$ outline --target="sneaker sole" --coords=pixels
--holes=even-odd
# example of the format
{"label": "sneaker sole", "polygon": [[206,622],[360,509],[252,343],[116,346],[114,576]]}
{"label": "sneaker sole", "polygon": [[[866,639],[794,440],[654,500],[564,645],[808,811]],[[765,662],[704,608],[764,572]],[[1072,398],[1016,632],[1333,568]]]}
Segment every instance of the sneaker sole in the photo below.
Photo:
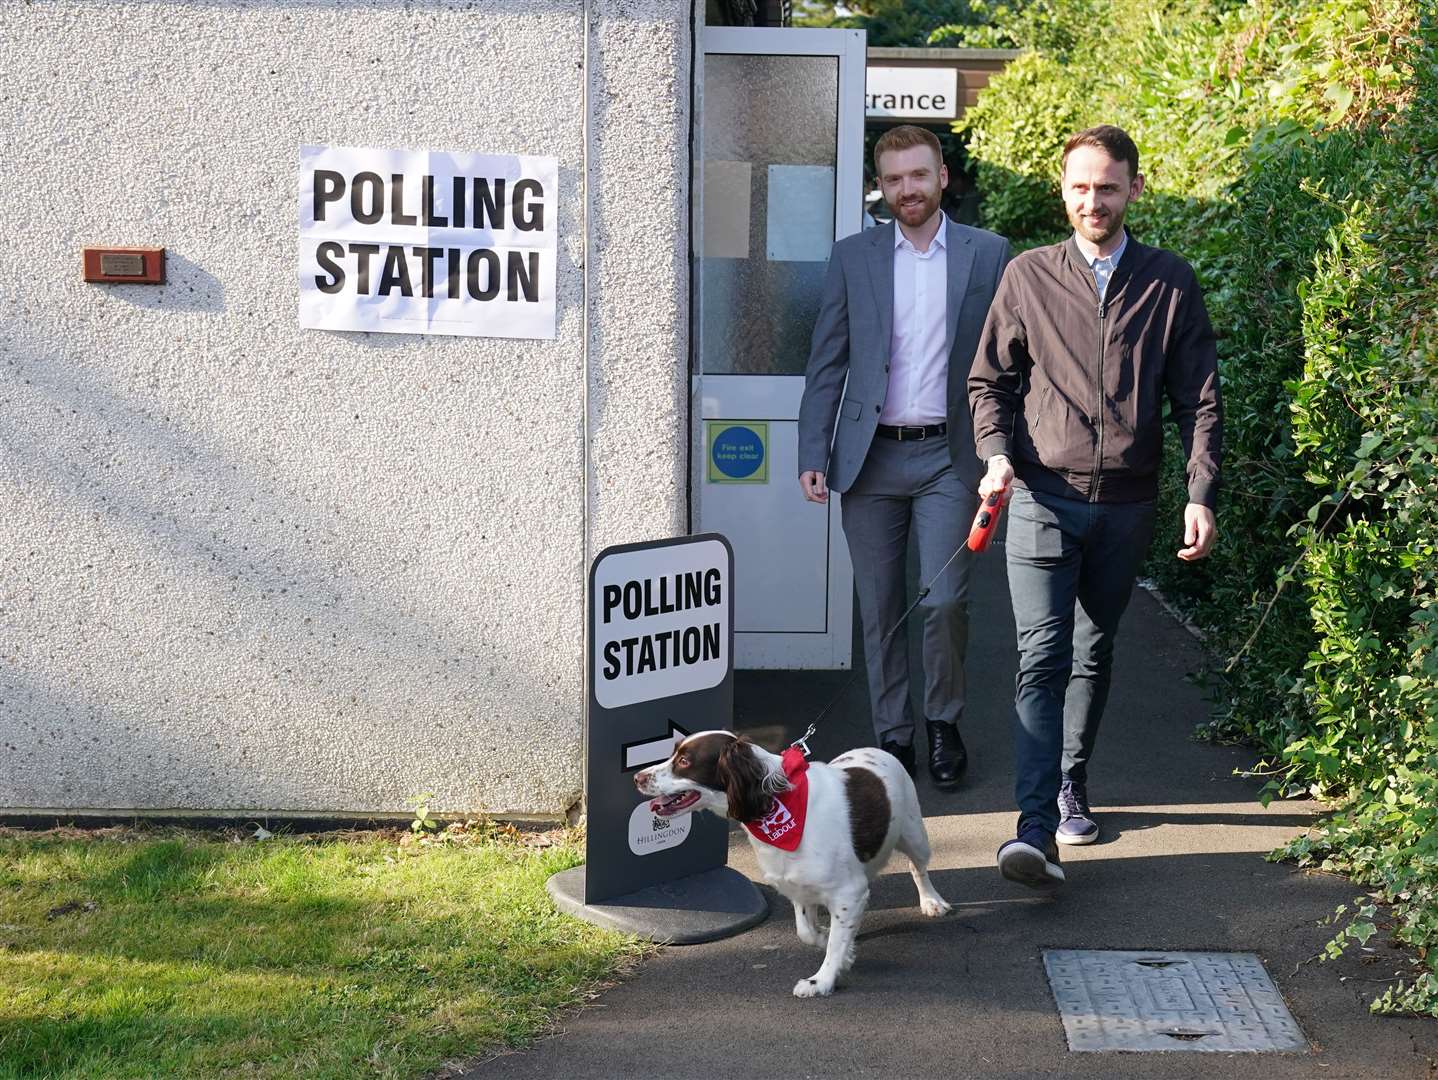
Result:
{"label": "sneaker sole", "polygon": [[1057,843],[1069,846],[1079,846],[1095,843],[1099,838],[1099,830],[1095,829],[1092,833],[1082,835],[1076,834],[1066,834],[1059,832],[1054,836]]}
{"label": "sneaker sole", "polygon": [[1064,883],[1066,877],[1061,867],[1048,861],[1044,853],[1028,844],[1018,843],[1006,847],[998,862],[1001,875],[1009,880],[1035,888],[1054,888]]}

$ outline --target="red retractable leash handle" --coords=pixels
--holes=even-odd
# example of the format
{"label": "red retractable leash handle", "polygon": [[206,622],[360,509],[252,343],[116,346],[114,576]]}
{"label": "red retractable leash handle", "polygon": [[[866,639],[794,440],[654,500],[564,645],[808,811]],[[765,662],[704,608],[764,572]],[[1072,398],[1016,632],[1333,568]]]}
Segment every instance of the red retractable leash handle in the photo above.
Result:
{"label": "red retractable leash handle", "polygon": [[1001,497],[1002,492],[995,492],[986,498],[979,508],[972,525],[967,541],[968,550],[981,553],[987,547],[998,524],[1003,508]]}

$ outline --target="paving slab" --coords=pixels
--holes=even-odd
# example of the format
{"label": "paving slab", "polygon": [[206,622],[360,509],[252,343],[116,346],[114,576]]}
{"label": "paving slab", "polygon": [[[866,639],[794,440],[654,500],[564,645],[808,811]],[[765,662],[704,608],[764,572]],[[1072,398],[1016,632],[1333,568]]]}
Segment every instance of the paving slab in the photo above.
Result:
{"label": "paving slab", "polygon": [[[1310,802],[1256,803],[1260,781],[1235,774],[1255,763],[1250,751],[1195,742],[1190,735],[1208,710],[1190,676],[1202,666],[1201,648],[1148,594],[1137,591],[1120,634],[1112,695],[1090,774],[1090,793],[1104,831],[1099,844],[1062,851],[1068,884],[1049,898],[1002,879],[993,864],[996,847],[1013,833],[1011,718],[1015,668],[1014,637],[1000,547],[983,555],[977,571],[969,665],[970,708],[961,728],[972,758],[964,785],[951,793],[934,789],[920,767],[919,789],[934,850],[932,878],[955,911],[941,921],[923,918],[901,857],[874,884],[854,967],[830,999],[794,999],[790,987],[817,968],[821,954],[796,940],[788,900],[763,886],[773,913],[761,926],[729,940],[663,949],[628,981],[560,1020],[556,1033],[526,1050],[475,1063],[460,1075],[472,1078],[721,1078],[884,1077],[1067,1078],[1192,1077],[1438,1080],[1438,1022],[1374,1016],[1366,1007],[1396,966],[1386,944],[1330,963],[1316,959],[1334,929],[1323,921],[1361,890],[1339,877],[1267,862],[1263,855],[1310,824],[1319,808]],[[1044,967],[1045,951],[1095,949],[1256,953],[1307,1040],[1307,1049],[1289,1053],[1072,1052]],[[775,749],[797,736],[848,676],[843,673],[744,672],[736,679],[736,725]],[[862,675],[811,743],[820,761],[872,740]],[[758,881],[757,867],[743,834],[731,830],[730,865]]]}

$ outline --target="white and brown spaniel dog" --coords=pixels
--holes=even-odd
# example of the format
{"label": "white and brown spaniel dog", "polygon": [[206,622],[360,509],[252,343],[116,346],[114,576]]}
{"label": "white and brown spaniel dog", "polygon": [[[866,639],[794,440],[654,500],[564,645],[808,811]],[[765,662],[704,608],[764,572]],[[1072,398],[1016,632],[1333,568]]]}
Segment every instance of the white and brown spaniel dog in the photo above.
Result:
{"label": "white and brown spaniel dog", "polygon": [[[805,763],[795,750],[781,757],[727,731],[706,731],[685,738],[667,762],[638,772],[634,783],[644,795],[655,796],[648,808],[661,817],[703,808],[744,823],[765,880],[792,901],[797,933],[802,942],[826,949],[822,965],[814,975],[798,982],[792,992],[799,997],[831,995],[838,976],[853,964],[856,933],[869,900],[869,887],[896,848],[908,857],[924,915],[939,918],[951,909],[931,883],[927,870],[931,851],[914,784],[895,757],[875,748],[850,750],[829,763]],[[807,810],[786,808],[783,801],[799,794],[807,781]],[[830,930],[819,929],[819,907],[830,912]],[[802,831],[794,846],[795,828]]]}

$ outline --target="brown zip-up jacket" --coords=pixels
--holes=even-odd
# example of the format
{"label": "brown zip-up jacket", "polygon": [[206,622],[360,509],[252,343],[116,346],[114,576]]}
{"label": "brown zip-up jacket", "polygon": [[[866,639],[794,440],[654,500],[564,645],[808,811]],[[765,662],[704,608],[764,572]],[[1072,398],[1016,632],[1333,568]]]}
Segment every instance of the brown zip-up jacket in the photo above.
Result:
{"label": "brown zip-up jacket", "polygon": [[983,461],[998,453],[1009,456],[1018,483],[1030,489],[1092,502],[1135,502],[1156,497],[1162,444],[1163,399],[1167,396],[1187,457],[1188,501],[1214,507],[1219,481],[1222,418],[1215,339],[1195,275],[1187,262],[1171,252],[1137,243],[1132,234],[1100,304],[1093,276],[1074,239],[1021,253],[1009,263],[989,311],[968,381],[978,458]]}

